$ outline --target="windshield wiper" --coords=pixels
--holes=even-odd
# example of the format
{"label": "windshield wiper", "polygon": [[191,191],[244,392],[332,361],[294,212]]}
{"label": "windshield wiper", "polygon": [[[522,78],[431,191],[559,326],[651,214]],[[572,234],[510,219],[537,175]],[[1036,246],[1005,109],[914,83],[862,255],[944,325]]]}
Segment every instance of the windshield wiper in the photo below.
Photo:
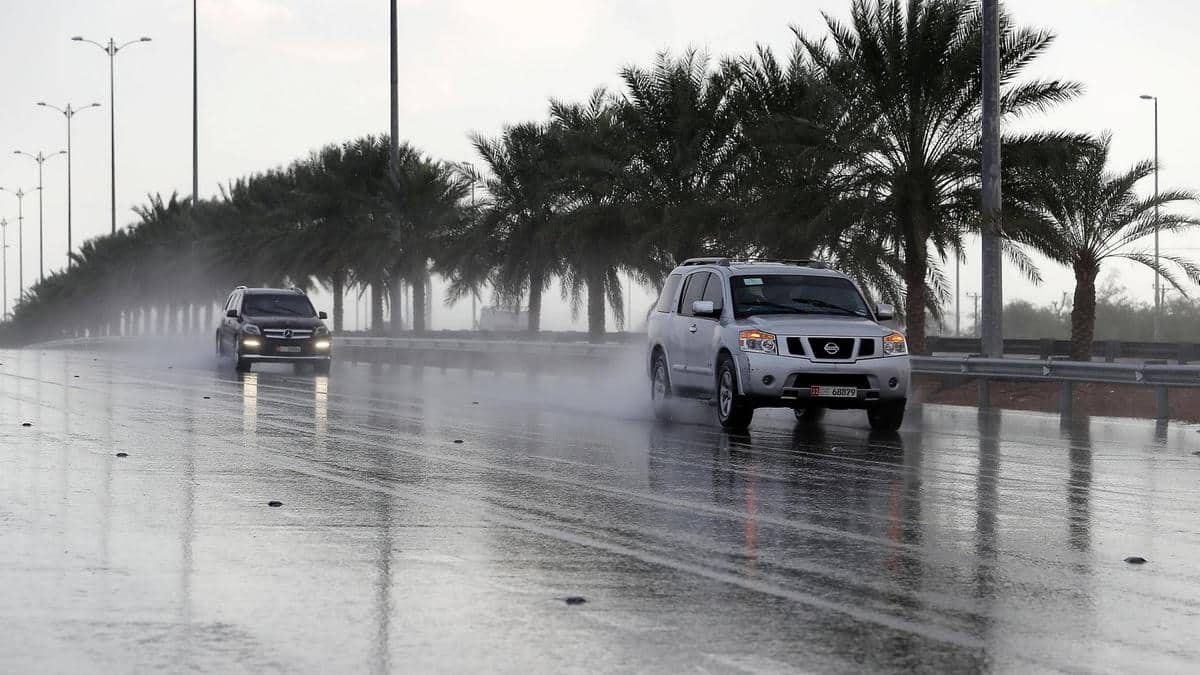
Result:
{"label": "windshield wiper", "polygon": [[803,314],[811,312],[802,308],[763,300],[758,300],[752,303],[744,303],[744,311],[751,311],[759,307],[767,307],[786,311],[788,313],[796,313]]}
{"label": "windshield wiper", "polygon": [[842,312],[848,315],[857,316],[866,316],[863,312],[824,301],[816,299],[792,298],[793,302],[800,302],[824,309]]}

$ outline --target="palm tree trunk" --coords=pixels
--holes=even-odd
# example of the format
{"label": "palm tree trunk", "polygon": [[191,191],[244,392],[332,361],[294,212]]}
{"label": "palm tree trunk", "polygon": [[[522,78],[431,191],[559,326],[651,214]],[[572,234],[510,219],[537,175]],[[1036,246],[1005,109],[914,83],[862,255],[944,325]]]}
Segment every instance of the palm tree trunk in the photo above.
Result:
{"label": "palm tree trunk", "polygon": [[382,279],[377,277],[371,284],[371,335],[379,337],[384,336],[383,305],[384,301],[383,297],[386,292],[385,284]]}
{"label": "palm tree trunk", "polygon": [[905,323],[906,337],[910,352],[914,354],[923,354],[925,350],[925,324],[927,263],[923,250],[923,242],[920,253],[911,252],[905,256],[904,270],[905,294]]}
{"label": "palm tree trunk", "polygon": [[344,304],[345,282],[345,273],[338,271],[332,275],[331,282],[333,301],[332,311],[333,313],[334,333],[339,334],[343,331],[343,318]]}
{"label": "palm tree trunk", "polygon": [[1070,353],[1072,360],[1090,361],[1092,357],[1094,337],[1096,305],[1096,290],[1095,285],[1098,269],[1094,266],[1083,263],[1077,263],[1074,268],[1076,281],[1074,296],[1074,304],[1071,314],[1071,328]]}
{"label": "palm tree trunk", "polygon": [[587,280],[587,296],[588,334],[590,342],[601,342],[605,333],[605,279],[603,271],[597,271],[590,274]]}
{"label": "palm tree trunk", "polygon": [[397,269],[391,275],[389,281],[389,296],[391,311],[391,333],[394,337],[398,337],[402,336],[404,329],[404,324],[402,312],[403,301],[403,278]]}
{"label": "palm tree trunk", "polygon": [[535,333],[540,330],[540,324],[542,305],[542,298],[544,282],[544,272],[539,270],[530,274],[529,304],[528,313],[528,332]]}
{"label": "palm tree trunk", "polygon": [[411,282],[412,300],[411,310],[412,316],[412,328],[414,332],[423,332],[427,329],[426,322],[425,299],[427,286],[426,284],[427,280],[423,269],[418,269]]}

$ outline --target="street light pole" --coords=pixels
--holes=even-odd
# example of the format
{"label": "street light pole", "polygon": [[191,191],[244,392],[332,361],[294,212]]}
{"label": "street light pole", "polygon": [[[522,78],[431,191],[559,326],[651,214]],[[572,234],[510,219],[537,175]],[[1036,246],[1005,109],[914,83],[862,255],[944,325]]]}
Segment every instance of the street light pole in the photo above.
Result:
{"label": "street light pole", "polygon": [[197,0],[193,0],[193,104],[192,137],[193,160],[192,165],[193,172],[192,181],[192,188],[193,206],[198,205],[198,37],[198,23]]}
{"label": "street light pole", "polygon": [[23,199],[28,193],[19,187],[15,190],[0,186],[0,191],[8,192],[17,197],[18,203],[18,243],[19,297],[23,295]]}
{"label": "street light pole", "polygon": [[48,157],[41,150],[36,155],[20,150],[15,150],[14,154],[27,156],[35,161],[38,166],[38,199],[39,233],[38,241],[39,251],[39,282],[44,281],[44,224],[43,193],[43,165],[46,160],[59,155],[67,154],[65,150],[51,153]]}
{"label": "street light pole", "polygon": [[151,41],[150,37],[143,37],[118,46],[112,37],[109,38],[107,45],[75,35],[71,40],[95,45],[104,51],[109,57],[110,73],[110,170],[111,214],[111,232],[115,235],[116,227],[115,151],[115,56],[122,49],[134,44]]}
{"label": "street light pole", "polygon": [[6,319],[8,315],[7,304],[8,297],[7,294],[7,250],[9,247],[7,244],[7,229],[8,223],[6,219],[0,219],[0,248],[3,252],[3,268],[1,273],[3,277],[2,287],[3,299],[3,311],[0,315],[0,320]]}
{"label": "street light pole", "polygon": [[61,108],[42,102],[37,102],[38,106],[49,108],[63,114],[67,123],[67,185],[68,207],[67,234],[67,267],[71,267],[72,237],[72,171],[71,132],[73,116],[86,109],[100,107],[100,103],[93,103],[77,109],[73,108],[71,104],[67,103],[65,108]]}
{"label": "street light pole", "polygon": [[1158,125],[1158,97],[1151,95],[1141,95],[1140,98],[1144,100],[1152,100],[1154,105],[1154,195],[1155,199],[1154,214],[1155,221],[1154,236],[1154,258],[1155,262],[1153,336],[1155,341],[1161,340],[1161,276],[1159,272],[1160,266],[1160,247],[1159,240],[1160,228],[1158,199],[1159,193]]}

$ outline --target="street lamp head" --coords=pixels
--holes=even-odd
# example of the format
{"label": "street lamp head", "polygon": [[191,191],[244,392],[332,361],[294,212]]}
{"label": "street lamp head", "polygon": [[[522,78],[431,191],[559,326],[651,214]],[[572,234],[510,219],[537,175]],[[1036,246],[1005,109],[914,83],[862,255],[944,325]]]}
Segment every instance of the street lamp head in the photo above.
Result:
{"label": "street lamp head", "polygon": [[149,37],[144,36],[140,38],[141,43],[142,42],[149,42],[153,40]]}
{"label": "street lamp head", "polygon": [[84,38],[81,36],[74,36],[70,38],[73,41],[83,41]]}
{"label": "street lamp head", "polygon": [[44,107],[47,106],[47,103],[43,101],[39,101],[36,105]]}
{"label": "street lamp head", "polygon": [[1144,94],[1139,97],[1144,100],[1151,100],[1156,99],[1156,97],[1151,95],[1145,94]]}

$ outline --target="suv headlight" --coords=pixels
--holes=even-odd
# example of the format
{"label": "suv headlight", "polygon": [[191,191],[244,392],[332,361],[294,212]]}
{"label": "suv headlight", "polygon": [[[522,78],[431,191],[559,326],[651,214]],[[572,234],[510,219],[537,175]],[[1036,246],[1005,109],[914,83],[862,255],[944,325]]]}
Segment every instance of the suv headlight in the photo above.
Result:
{"label": "suv headlight", "polygon": [[261,335],[261,331],[257,325],[247,323],[243,325],[241,329],[243,334],[248,335]]}
{"label": "suv headlight", "polygon": [[753,352],[771,354],[777,354],[777,348],[776,335],[756,330],[745,330],[740,332],[739,337],[739,342],[741,350],[745,352]]}
{"label": "suv headlight", "polygon": [[906,339],[901,333],[891,333],[883,338],[883,356],[895,356],[908,354]]}
{"label": "suv headlight", "polygon": [[314,331],[314,337],[326,337],[330,336],[331,332],[326,326],[322,324],[317,326]]}

